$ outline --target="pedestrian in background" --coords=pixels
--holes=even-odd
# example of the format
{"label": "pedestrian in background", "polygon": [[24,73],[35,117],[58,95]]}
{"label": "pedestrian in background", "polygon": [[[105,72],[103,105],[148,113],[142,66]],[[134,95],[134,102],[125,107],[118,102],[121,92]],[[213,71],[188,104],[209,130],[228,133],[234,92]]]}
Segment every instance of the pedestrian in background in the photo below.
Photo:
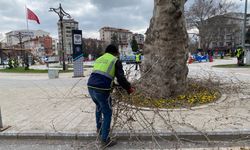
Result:
{"label": "pedestrian in background", "polygon": [[135,56],[136,63],[135,61],[136,64],[135,69],[136,70],[138,70],[138,66],[140,66],[141,62],[141,54],[139,53],[138,52]]}
{"label": "pedestrian in background", "polygon": [[240,46],[239,46],[236,51],[237,62],[238,66],[243,66],[244,64],[244,52],[242,47]]}

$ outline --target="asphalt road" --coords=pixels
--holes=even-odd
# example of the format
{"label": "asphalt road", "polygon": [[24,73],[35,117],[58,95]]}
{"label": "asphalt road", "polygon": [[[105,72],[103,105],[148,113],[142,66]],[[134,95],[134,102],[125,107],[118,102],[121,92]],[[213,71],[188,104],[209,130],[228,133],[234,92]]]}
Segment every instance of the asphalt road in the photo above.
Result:
{"label": "asphalt road", "polygon": [[[250,140],[246,141],[234,142],[219,141],[221,142],[209,142],[211,143],[201,141],[196,143],[194,142],[182,142],[182,143],[171,141],[158,141],[158,143],[150,141],[118,141],[119,143],[113,147],[108,149],[114,150],[139,149],[168,149],[197,150],[233,150],[250,150]],[[0,150],[92,150],[99,149],[98,146],[98,142],[94,141],[67,140],[31,140],[29,139],[23,140],[5,139],[1,139],[0,142]]]}

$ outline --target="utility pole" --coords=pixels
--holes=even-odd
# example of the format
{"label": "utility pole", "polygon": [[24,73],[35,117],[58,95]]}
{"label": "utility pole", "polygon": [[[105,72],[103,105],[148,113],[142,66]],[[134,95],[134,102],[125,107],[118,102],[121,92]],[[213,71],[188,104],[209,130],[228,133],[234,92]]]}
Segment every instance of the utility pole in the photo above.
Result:
{"label": "utility pole", "polygon": [[61,49],[62,53],[63,65],[63,70],[66,70],[65,61],[65,52],[64,47],[63,34],[64,36],[63,31],[63,24],[62,20],[63,22],[63,17],[65,16],[69,18],[71,18],[71,16],[63,10],[62,5],[61,7],[61,3],[60,3],[58,8],[50,8],[49,12],[50,11],[51,12],[55,12],[59,17],[60,26],[61,30]]}

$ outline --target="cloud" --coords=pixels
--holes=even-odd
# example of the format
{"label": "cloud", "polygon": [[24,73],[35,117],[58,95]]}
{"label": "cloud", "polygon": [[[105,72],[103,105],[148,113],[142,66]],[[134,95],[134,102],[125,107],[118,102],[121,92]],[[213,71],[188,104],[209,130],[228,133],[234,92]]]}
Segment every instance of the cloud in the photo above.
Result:
{"label": "cloud", "polygon": [[100,11],[108,11],[115,8],[130,7],[136,6],[140,5],[142,1],[140,0],[91,0],[91,2],[99,8],[102,10]]}
{"label": "cloud", "polygon": [[141,32],[141,28],[145,30],[149,25],[149,22],[152,15],[153,9],[153,0],[118,0],[110,0],[106,1],[100,0],[91,0],[92,4],[96,6],[98,10],[97,12],[99,15],[98,20],[96,17],[96,26],[100,27],[103,26],[109,26],[121,28],[125,28],[131,30],[137,30],[134,32],[139,32],[144,33],[145,31]]}
{"label": "cloud", "polygon": [[99,29],[104,26],[109,26],[128,29],[134,32],[144,33],[149,25],[150,18],[152,17],[153,7],[153,0],[8,0],[0,0],[0,15],[1,19],[0,26],[0,33],[5,33],[13,30],[26,29],[25,9],[25,5],[35,13],[39,18],[42,24],[38,25],[33,21],[28,21],[29,25],[29,29],[34,29],[32,30],[40,29],[51,33],[52,36],[57,38],[58,34],[57,27],[57,22],[59,18],[57,14],[53,12],[49,12],[49,7],[58,8],[60,2],[64,10],[72,16],[75,20],[79,22],[79,29],[83,30],[84,34],[83,36],[90,37],[99,38]]}
{"label": "cloud", "polygon": [[[1,17],[0,26],[0,33],[5,33],[13,30],[26,29],[25,10],[25,5],[37,14],[41,22],[40,26],[33,21],[29,21],[29,28],[34,30],[39,29],[44,30],[51,33],[52,36],[57,38],[58,34],[57,27],[57,22],[59,18],[55,13],[49,11],[49,7],[58,8],[60,2],[64,10],[72,16],[75,20],[79,22],[79,29],[83,30],[84,34],[83,36],[90,37],[99,38],[99,29],[104,26],[109,26],[128,29],[134,32],[145,33],[145,32],[149,25],[150,19],[152,17],[154,0],[0,0],[0,19]],[[188,0],[185,6],[189,7],[195,0]],[[239,0],[239,5],[244,5],[244,2]]]}

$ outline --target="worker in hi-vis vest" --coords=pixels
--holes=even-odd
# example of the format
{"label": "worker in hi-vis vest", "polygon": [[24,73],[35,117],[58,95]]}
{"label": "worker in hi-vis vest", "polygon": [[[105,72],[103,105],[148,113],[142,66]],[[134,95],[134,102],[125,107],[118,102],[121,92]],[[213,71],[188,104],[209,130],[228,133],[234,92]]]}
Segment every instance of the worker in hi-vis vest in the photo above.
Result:
{"label": "worker in hi-vis vest", "polygon": [[127,80],[124,74],[124,72],[123,67],[121,62],[118,58],[119,56],[119,52],[117,47],[113,45],[108,45],[105,51],[105,53],[101,57],[97,58],[94,64],[93,71],[91,74],[87,84],[88,86],[89,93],[93,101],[96,105],[96,121],[97,133],[101,138],[101,145],[107,147],[114,146],[117,142],[109,137],[110,123],[111,123],[112,113],[111,97],[110,95],[113,84],[114,78],[116,77],[119,84],[123,88],[130,94],[135,91],[135,90]]}
{"label": "worker in hi-vis vest", "polygon": [[138,66],[141,62],[141,54],[139,53],[138,52],[135,56],[135,61],[136,59],[135,64],[136,62],[135,70],[139,69],[138,68]]}
{"label": "worker in hi-vis vest", "polygon": [[240,46],[236,49],[236,53],[237,61],[238,66],[243,66],[244,64],[244,51],[242,46]]}

